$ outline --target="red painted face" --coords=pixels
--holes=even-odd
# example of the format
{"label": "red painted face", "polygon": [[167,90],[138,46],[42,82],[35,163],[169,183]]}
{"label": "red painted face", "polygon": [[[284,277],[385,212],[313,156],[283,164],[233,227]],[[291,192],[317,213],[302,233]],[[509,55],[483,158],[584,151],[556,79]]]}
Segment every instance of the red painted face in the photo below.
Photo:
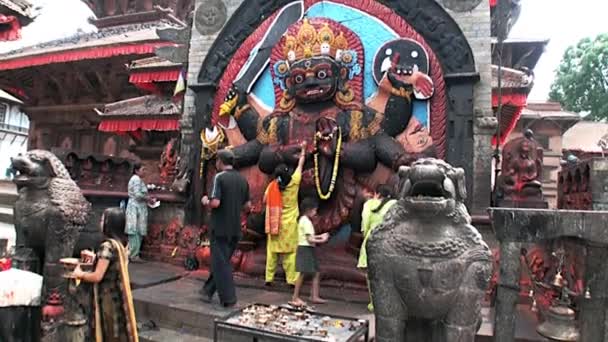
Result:
{"label": "red painted face", "polygon": [[287,79],[287,86],[291,93],[295,95],[296,100],[300,103],[306,103],[321,102],[333,99],[337,90],[339,75],[338,67],[332,59],[325,57],[317,57],[304,60],[294,63],[291,68],[290,75]]}

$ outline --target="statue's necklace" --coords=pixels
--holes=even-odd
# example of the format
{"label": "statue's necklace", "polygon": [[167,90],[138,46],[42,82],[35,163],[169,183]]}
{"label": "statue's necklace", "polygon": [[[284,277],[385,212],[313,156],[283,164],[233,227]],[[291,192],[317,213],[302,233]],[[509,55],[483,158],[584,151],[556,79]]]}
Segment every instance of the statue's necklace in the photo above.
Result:
{"label": "statue's necklace", "polygon": [[[320,172],[319,167],[318,156],[319,152],[314,153],[314,169],[315,183],[319,197],[323,200],[329,199],[334,190],[338,173],[339,167],[340,153],[341,149],[342,139],[341,129],[338,125],[338,140],[335,155],[332,174],[329,188],[327,193],[323,193],[320,180]],[[315,134],[314,139],[315,147],[318,144],[319,134]]]}

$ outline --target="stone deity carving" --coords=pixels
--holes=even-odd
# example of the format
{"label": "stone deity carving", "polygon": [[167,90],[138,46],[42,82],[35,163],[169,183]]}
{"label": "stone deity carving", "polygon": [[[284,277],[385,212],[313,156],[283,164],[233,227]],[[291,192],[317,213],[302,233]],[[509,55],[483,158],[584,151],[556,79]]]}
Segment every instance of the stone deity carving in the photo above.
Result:
{"label": "stone deity carving", "polygon": [[531,130],[527,130],[523,137],[517,138],[510,141],[503,147],[503,158],[501,168],[501,173],[497,181],[497,202],[498,206],[512,206],[516,207],[529,206],[534,203],[538,203],[542,207],[546,207],[546,202],[543,201],[542,186],[541,182],[543,161],[543,149],[538,142],[535,141]]}

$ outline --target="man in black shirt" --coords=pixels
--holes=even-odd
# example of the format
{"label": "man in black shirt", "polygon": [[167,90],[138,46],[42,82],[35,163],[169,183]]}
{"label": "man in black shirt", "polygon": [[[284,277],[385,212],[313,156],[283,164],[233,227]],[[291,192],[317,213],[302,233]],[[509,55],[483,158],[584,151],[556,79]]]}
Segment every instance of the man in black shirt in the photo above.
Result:
{"label": "man in black shirt", "polygon": [[221,304],[227,307],[235,305],[237,301],[231,263],[231,258],[241,237],[241,214],[243,210],[249,211],[251,207],[249,191],[249,186],[246,180],[238,171],[233,168],[234,154],[229,150],[222,150],[217,153],[216,168],[221,171],[215,175],[212,188],[211,197],[203,196],[201,201],[202,205],[211,208],[210,229],[211,271],[210,275],[202,290],[203,300],[210,302],[213,295],[217,290]]}

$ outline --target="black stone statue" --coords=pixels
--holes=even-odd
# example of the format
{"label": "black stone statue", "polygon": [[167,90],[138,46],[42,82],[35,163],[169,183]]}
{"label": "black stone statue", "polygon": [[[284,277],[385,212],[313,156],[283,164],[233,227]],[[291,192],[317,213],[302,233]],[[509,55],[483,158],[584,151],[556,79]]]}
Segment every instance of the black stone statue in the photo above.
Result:
{"label": "black stone statue", "polygon": [[489,249],[476,229],[470,225],[470,217],[463,202],[466,196],[464,169],[455,168],[441,160],[429,158],[418,160],[409,167],[404,166],[399,169],[401,194],[399,202],[391,208],[384,220],[372,233],[367,243],[369,276],[376,317],[377,342],[425,342],[473,342],[481,321],[481,303],[492,272],[492,257]]}
{"label": "black stone statue", "polygon": [[18,173],[14,179],[19,194],[14,208],[17,254],[28,254],[38,258],[41,270],[33,270],[41,273],[43,277],[42,310],[42,341],[85,341],[83,335],[86,330],[86,317],[73,294],[68,293],[68,280],[63,277],[64,269],[59,260],[72,256],[81,231],[87,223],[91,206],[58,158],[50,152],[41,150],[33,150],[11,159],[12,167]]}

